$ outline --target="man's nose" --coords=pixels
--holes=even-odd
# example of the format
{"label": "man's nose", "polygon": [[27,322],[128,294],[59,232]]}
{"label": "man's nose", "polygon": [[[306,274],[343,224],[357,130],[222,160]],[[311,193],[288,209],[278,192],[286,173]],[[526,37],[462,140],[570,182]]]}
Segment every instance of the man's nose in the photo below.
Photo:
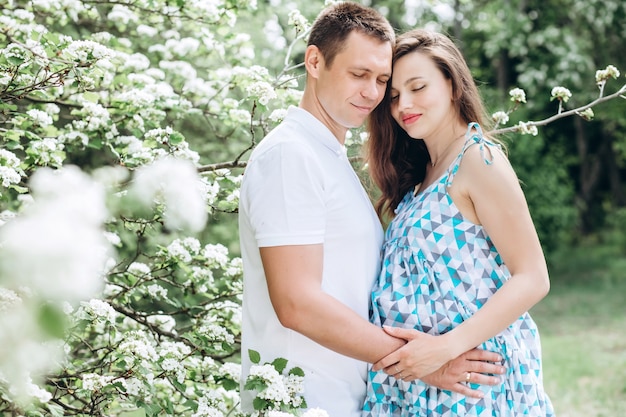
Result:
{"label": "man's nose", "polygon": [[373,100],[377,100],[384,91],[385,90],[379,89],[379,87],[376,79],[368,81],[362,90],[361,95],[365,98]]}

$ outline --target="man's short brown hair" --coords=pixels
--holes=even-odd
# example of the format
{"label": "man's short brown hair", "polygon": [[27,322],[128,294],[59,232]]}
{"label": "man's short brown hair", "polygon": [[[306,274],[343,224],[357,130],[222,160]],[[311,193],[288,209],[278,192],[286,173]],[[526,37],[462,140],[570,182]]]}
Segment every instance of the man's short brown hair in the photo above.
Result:
{"label": "man's short brown hair", "polygon": [[393,47],[395,40],[395,33],[389,22],[381,13],[374,9],[354,2],[341,2],[330,5],[319,14],[312,26],[307,45],[313,45],[317,46],[324,58],[327,66],[331,66],[336,55],[342,50],[349,35],[354,31],[370,36],[383,42],[390,42]]}

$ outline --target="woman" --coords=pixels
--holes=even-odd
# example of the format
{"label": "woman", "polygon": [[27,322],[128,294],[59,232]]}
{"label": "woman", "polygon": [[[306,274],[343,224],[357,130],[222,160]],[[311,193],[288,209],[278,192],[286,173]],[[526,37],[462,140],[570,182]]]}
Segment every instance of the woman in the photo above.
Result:
{"label": "woman", "polygon": [[[547,265],[520,184],[500,145],[484,134],[485,112],[476,86],[462,54],[450,39],[443,35],[422,30],[414,30],[398,37],[394,53],[393,74],[385,99],[369,119],[368,161],[372,177],[382,192],[376,207],[379,215],[392,217],[385,236],[382,271],[372,293],[372,321],[384,327],[391,334],[408,340],[405,346],[374,365],[369,375],[367,395],[363,416],[553,416],[552,406],[543,389],[540,344],[537,328],[527,311],[547,294],[549,287]],[[501,354],[507,371],[497,386],[475,385],[481,376],[468,372],[462,382],[482,391],[483,397],[476,399],[432,387],[419,380],[461,353],[477,346]],[[410,332],[404,329],[418,329],[421,333]]]}

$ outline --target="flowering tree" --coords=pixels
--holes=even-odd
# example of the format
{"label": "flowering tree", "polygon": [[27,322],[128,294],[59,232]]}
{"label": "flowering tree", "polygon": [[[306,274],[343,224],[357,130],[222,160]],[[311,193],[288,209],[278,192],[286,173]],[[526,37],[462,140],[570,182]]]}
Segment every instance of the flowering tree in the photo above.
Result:
{"label": "flowering tree", "polygon": [[[302,69],[295,58],[303,49],[309,23],[298,10],[267,20],[263,31],[270,37],[266,44],[241,30],[257,8],[255,0],[38,0],[27,1],[9,0],[0,16],[0,413],[13,415],[210,416],[243,415],[239,408],[239,354],[251,354],[256,365],[246,386],[257,391],[257,414],[277,417],[296,413],[302,406],[302,373],[279,358],[258,358],[254,352],[239,352],[241,279],[241,261],[220,241],[216,216],[236,211],[241,173],[247,152],[282,118],[288,106],[299,102]],[[599,102],[624,96],[625,87],[605,96],[605,82],[621,75],[612,65],[595,74],[600,91],[599,99],[576,109],[564,110],[571,92],[556,86],[551,96],[560,103],[558,114],[538,122],[525,121],[500,130],[536,134],[538,126],[571,114],[592,118],[591,108]],[[526,101],[523,90],[513,89],[511,109],[493,114],[498,125],[506,125],[512,111]],[[367,136],[356,131],[350,143],[357,147]],[[307,417],[324,416],[323,410],[309,410]],[[279,55],[281,65],[269,65]]]}

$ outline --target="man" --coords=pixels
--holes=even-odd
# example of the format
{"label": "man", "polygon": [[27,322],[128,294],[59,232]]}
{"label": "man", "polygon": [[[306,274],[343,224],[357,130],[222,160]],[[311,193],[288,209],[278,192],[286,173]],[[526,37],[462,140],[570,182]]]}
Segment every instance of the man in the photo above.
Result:
{"label": "man", "polygon": [[[242,404],[244,411],[251,412],[253,393],[243,390],[243,384],[250,368],[248,349],[258,351],[265,362],[279,357],[287,359],[290,366],[299,366],[305,371],[305,396],[308,406],[323,408],[332,417],[356,417],[360,415],[366,387],[367,362],[373,363],[405,344],[404,340],[393,338],[367,320],[371,286],[379,270],[379,254],[382,241],[382,229],[368,197],[347,158],[344,143],[347,130],[361,126],[369,114],[382,100],[391,72],[392,46],[396,36],[387,20],[375,10],[355,3],[348,2],[331,5],[321,13],[313,24],[304,59],[308,77],[299,107],[290,108],[285,120],[262,141],[250,157],[241,190],[239,213],[240,238],[244,272],[242,363]],[[423,380],[434,385],[468,394],[473,393],[467,386],[458,384],[468,372],[497,372],[496,366],[479,360],[495,360],[488,352],[471,351]],[[479,374],[472,382],[493,383],[490,376]]]}

